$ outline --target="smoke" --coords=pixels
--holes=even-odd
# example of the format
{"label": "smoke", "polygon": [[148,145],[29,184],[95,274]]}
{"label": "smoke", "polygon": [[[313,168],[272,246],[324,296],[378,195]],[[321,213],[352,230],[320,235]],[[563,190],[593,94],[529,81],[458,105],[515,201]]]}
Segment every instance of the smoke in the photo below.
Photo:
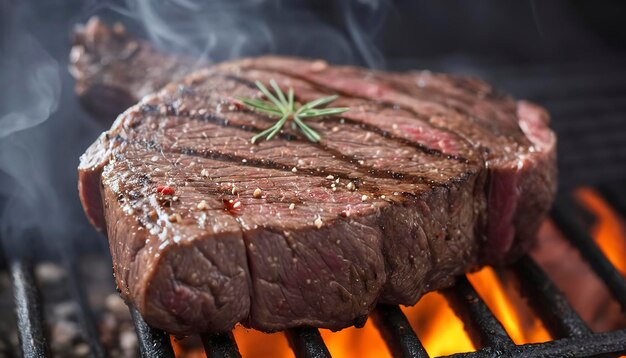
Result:
{"label": "smoke", "polygon": [[138,23],[144,30],[147,38],[158,47],[167,51],[188,54],[209,62],[217,62],[231,59],[269,54],[278,54],[325,59],[334,63],[365,65],[381,69],[385,64],[375,39],[380,26],[384,22],[390,1],[374,0],[321,1],[289,0],[215,0],[211,1],[197,0],[125,0],[117,1],[99,2],[88,11],[88,15],[108,10]]}
{"label": "smoke", "polygon": [[57,108],[61,87],[58,64],[42,47],[34,37],[19,29],[14,23],[9,28],[3,39],[0,60],[0,109],[0,139],[13,133],[33,127],[45,121]]}
{"label": "smoke", "polygon": [[33,238],[40,235],[45,225],[47,235],[58,231],[58,225],[52,224],[50,218],[59,213],[59,200],[55,191],[50,190],[46,158],[36,151],[50,139],[40,132],[35,133],[30,130],[44,123],[57,108],[61,91],[61,81],[58,63],[48,54],[37,40],[22,27],[23,23],[14,16],[18,13],[23,14],[26,4],[0,1],[0,21],[2,28],[0,35],[0,123],[0,234],[5,254],[9,256],[16,254],[18,250],[33,249]]}
{"label": "smoke", "polygon": [[371,68],[381,69],[385,67],[384,57],[374,42],[375,36],[381,28],[386,17],[387,12],[390,8],[389,4],[374,0],[360,0],[358,1],[341,1],[337,3],[342,7],[347,30],[359,54],[366,65]]}

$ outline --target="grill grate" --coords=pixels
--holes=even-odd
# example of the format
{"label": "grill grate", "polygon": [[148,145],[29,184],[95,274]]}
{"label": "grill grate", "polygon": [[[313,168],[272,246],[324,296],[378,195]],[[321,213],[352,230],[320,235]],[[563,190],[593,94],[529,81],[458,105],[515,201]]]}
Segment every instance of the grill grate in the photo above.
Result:
{"label": "grill grate", "polygon": [[536,312],[537,316],[542,317],[544,325],[550,332],[551,336],[561,338],[588,335],[592,333],[579,316],[567,302],[559,290],[549,279],[533,260],[528,257],[523,257],[518,262],[513,265],[514,271],[518,276],[523,296],[526,297],[532,309]]}
{"label": "grill grate", "polygon": [[15,260],[9,264],[12,284],[13,285],[19,338],[22,350],[25,357],[44,357],[47,352],[47,346],[43,326],[42,311],[40,303],[39,294],[35,284],[35,280],[33,268],[30,262],[26,261]]}
{"label": "grill grate", "polygon": [[552,212],[552,217],[555,222],[563,233],[579,251],[595,272],[600,276],[622,308],[626,311],[626,280],[610,262],[586,231],[580,225],[573,211],[566,207],[573,207],[568,198],[558,200]]}
{"label": "grill grate", "polygon": [[[501,324],[474,289],[466,277],[460,277],[454,286],[442,291],[457,315],[462,319],[475,346],[479,349],[475,352],[454,354],[449,357],[488,357],[493,356],[562,357],[614,356],[626,353],[626,329],[605,333],[593,333],[567,302],[556,286],[530,257],[525,256],[510,267],[517,277],[522,293],[555,340],[543,343],[516,345]],[[41,302],[33,273],[33,266],[27,261],[13,260],[9,264],[14,292],[20,342],[25,357],[44,357],[48,353],[41,310]],[[608,260],[577,220],[570,197],[558,197],[552,213],[553,220],[607,286],[614,297],[626,312],[626,280]],[[393,355],[400,357],[429,357],[399,306],[379,305],[370,316]],[[137,310],[130,308],[138,338],[141,356],[153,358],[175,358],[168,334],[147,325]],[[76,275],[75,263],[69,260],[70,283],[71,291],[79,306],[79,319],[94,357],[105,357],[104,349],[99,342],[94,319],[86,303],[84,290]],[[318,329],[305,327],[292,329],[285,332],[288,342],[296,356],[316,358],[331,357]],[[232,334],[201,336],[208,358],[229,357],[241,357]],[[617,196],[611,199],[617,209],[624,207]],[[613,193],[608,189],[600,189],[601,193]]]}
{"label": "grill grate", "polygon": [[397,306],[379,305],[371,316],[374,322],[393,355],[400,357],[428,357],[427,353],[411,327],[406,317]]}

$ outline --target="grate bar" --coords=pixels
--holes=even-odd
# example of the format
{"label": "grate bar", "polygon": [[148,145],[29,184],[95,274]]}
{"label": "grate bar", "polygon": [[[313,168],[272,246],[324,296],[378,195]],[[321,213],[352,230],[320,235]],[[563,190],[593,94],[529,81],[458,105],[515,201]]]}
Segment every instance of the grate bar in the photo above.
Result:
{"label": "grate bar", "polygon": [[209,335],[203,335],[202,340],[206,354],[207,358],[237,358],[241,357],[236,342],[232,333],[219,334]]}
{"label": "grate bar", "polygon": [[40,295],[37,289],[32,264],[17,260],[10,263],[11,278],[14,291],[19,339],[24,357],[45,357],[48,351],[43,326],[43,320],[42,309],[40,303]]}
{"label": "grate bar", "polygon": [[408,357],[427,358],[429,356],[413,330],[408,320],[398,306],[392,305],[387,305],[379,304],[370,316],[381,334],[393,356],[396,357]]}
{"label": "grate bar", "polygon": [[139,345],[141,356],[144,358],[175,358],[169,337],[166,333],[151,327],[145,322],[136,308],[130,306],[130,310],[138,338]]}
{"label": "grate bar", "polygon": [[330,358],[331,356],[319,332],[316,328],[306,327],[299,327],[284,331],[290,346],[294,352],[295,356],[299,358]]}
{"label": "grate bar", "polygon": [[466,276],[462,276],[457,279],[455,286],[442,291],[448,300],[449,303],[457,315],[465,324],[471,339],[476,347],[491,347],[497,349],[510,349],[514,347],[514,343],[511,339],[502,325],[493,314],[471,285]]}
{"label": "grate bar", "polygon": [[524,344],[505,351],[498,350],[492,347],[488,347],[475,352],[454,354],[445,357],[463,358],[504,357],[547,358],[577,357],[620,356],[626,353],[626,330],[620,330],[611,332],[594,334],[583,338],[579,337],[566,338],[542,343]]}
{"label": "grate bar", "polygon": [[67,260],[67,269],[69,280],[69,284],[70,290],[75,300],[77,301],[79,310],[78,313],[79,322],[83,330],[84,337],[91,349],[92,356],[95,358],[102,358],[106,355],[100,341],[98,332],[93,314],[89,307],[85,294],[85,290],[81,280],[78,276],[79,269],[75,260],[72,258]]}
{"label": "grate bar", "polygon": [[602,195],[607,202],[621,214],[623,218],[626,217],[626,193],[623,188],[626,184],[626,182],[621,182],[601,186],[597,189]]}
{"label": "grate bar", "polygon": [[584,322],[568,303],[561,292],[535,262],[529,256],[525,256],[512,265],[513,270],[519,279],[521,292],[527,299],[530,305],[533,309],[541,318],[546,327],[554,338],[572,337],[588,335],[592,333],[590,329],[586,326]]}
{"label": "grate bar", "polygon": [[567,205],[567,201],[564,199],[556,202],[553,208],[551,216],[554,221],[562,232],[579,251],[591,267],[607,286],[614,297],[620,304],[623,310],[626,310],[626,280],[607,258],[589,235],[585,229],[578,221],[574,212],[570,208],[573,205]]}

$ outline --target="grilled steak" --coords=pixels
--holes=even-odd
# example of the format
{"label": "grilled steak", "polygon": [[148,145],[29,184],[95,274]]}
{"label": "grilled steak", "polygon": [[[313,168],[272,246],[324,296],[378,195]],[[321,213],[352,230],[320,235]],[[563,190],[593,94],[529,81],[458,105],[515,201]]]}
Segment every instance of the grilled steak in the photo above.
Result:
{"label": "grilled steak", "polygon": [[[369,313],[377,302],[412,305],[426,292],[451,285],[455,276],[486,265],[510,262],[528,249],[555,193],[555,138],[543,108],[499,94],[480,80],[426,72],[390,73],[329,65],[323,62],[281,57],[264,57],[224,63],[195,72],[146,97],[119,116],[110,130],[102,134],[81,158],[79,189],[84,208],[92,223],[108,235],[117,283],[124,298],[136,306],[150,324],[176,334],[228,331],[238,322],[267,332],[303,325],[340,329]],[[307,120],[323,138],[315,144],[289,128],[272,140],[252,145],[249,138],[276,120],[244,108],[232,98],[259,96],[253,81],[269,82],[273,78],[284,89],[292,87],[300,103],[335,93],[341,95],[334,105],[351,108],[341,116]],[[136,83],[124,91],[132,98],[140,98]],[[143,61],[139,58],[129,60],[133,66]]]}
{"label": "grilled steak", "polygon": [[84,105],[96,115],[104,120],[111,121],[123,111],[138,102],[140,98],[161,88],[170,82],[181,78],[195,69],[207,65],[202,61],[161,53],[143,41],[132,38],[121,24],[117,24],[111,29],[96,17],[92,17],[85,25],[79,25],[74,32],[73,46],[70,55],[70,71],[76,80],[75,90]]}

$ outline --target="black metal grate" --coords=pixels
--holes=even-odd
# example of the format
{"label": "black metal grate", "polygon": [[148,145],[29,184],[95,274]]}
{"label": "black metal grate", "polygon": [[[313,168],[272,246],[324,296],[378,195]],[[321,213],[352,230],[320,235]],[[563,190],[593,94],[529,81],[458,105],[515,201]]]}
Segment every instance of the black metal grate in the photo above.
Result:
{"label": "black metal grate", "polygon": [[[443,292],[446,298],[457,315],[464,323],[474,345],[479,349],[475,352],[454,354],[450,357],[489,357],[493,356],[562,357],[618,356],[626,353],[626,329],[605,333],[593,333],[586,325],[547,276],[530,257],[525,256],[510,267],[519,280],[522,293],[555,340],[543,343],[516,345],[503,327],[465,277],[460,277],[455,285]],[[27,261],[13,260],[8,263],[13,285],[21,350],[25,357],[45,357],[48,352],[41,310],[41,302],[33,274],[33,266]],[[554,221],[606,285],[614,297],[626,312],[626,280],[609,261],[580,224],[569,198],[559,197],[551,215]],[[379,305],[370,316],[393,355],[399,357],[429,357],[402,311],[397,306]],[[131,308],[142,357],[157,358],[171,358],[175,357],[168,335],[147,325],[138,312]],[[67,269],[71,273],[69,283],[73,297],[79,305],[79,319],[94,357],[105,357],[104,349],[99,342],[94,319],[86,303],[83,288],[75,274],[75,265],[69,261]],[[284,332],[296,357],[331,357],[318,329],[306,327],[292,329]],[[201,336],[208,358],[241,357],[232,334]],[[610,199],[617,209],[625,208],[618,195]],[[611,187],[599,189],[603,193],[612,193]]]}

